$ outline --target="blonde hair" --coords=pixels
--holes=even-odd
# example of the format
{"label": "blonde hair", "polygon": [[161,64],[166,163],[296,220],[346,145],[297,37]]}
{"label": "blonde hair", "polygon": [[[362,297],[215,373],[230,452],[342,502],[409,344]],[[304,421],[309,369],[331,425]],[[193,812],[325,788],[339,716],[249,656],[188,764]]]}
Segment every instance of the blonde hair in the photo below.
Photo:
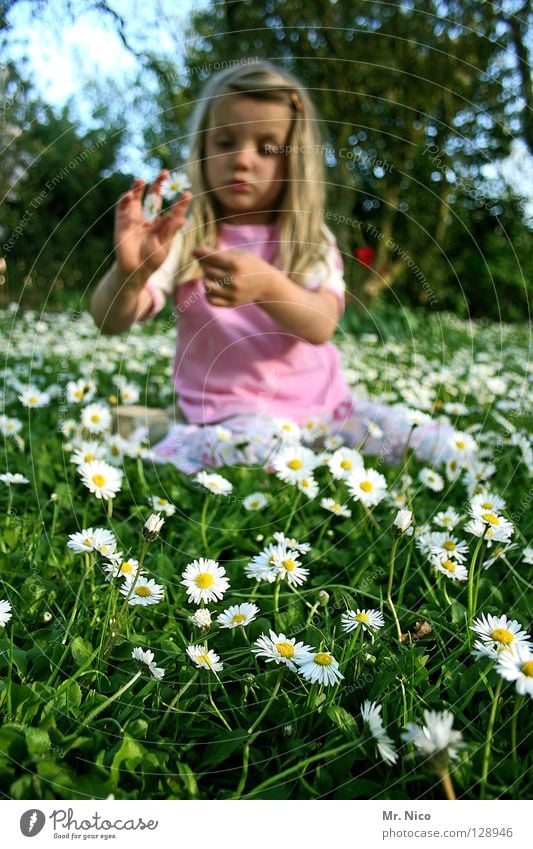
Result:
{"label": "blonde hair", "polygon": [[215,248],[217,241],[217,213],[206,184],[204,172],[206,134],[210,126],[211,108],[216,98],[238,93],[257,99],[286,103],[292,108],[293,122],[286,144],[287,172],[284,189],[277,212],[279,227],[279,246],[277,260],[282,270],[296,283],[302,283],[304,274],[309,267],[326,256],[328,237],[319,212],[324,208],[325,190],[325,174],[317,112],[304,87],[293,75],[265,60],[231,67],[216,74],[206,83],[192,116],[189,135],[190,151],[185,169],[191,181],[194,200],[188,225],[181,231],[182,237],[181,255],[185,261],[178,270],[176,280],[178,284],[203,275],[197,260],[191,258],[192,249],[201,244]]}

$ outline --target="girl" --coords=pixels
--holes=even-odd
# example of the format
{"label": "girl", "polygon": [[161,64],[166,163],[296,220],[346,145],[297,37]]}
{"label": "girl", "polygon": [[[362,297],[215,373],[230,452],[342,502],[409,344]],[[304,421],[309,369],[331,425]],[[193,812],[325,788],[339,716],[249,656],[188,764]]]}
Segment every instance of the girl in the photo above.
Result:
{"label": "girl", "polygon": [[[153,459],[192,473],[204,467],[231,463],[264,464],[280,436],[301,433],[306,441],[334,437],[330,444],[363,445],[366,453],[379,454],[383,461],[398,461],[409,442],[421,458],[437,460],[446,456],[451,428],[431,422],[414,429],[408,410],[353,399],[340,369],[339,353],[330,340],[344,308],[343,264],[333,235],[323,222],[325,178],[317,115],[307,92],[294,76],[264,60],[222,71],[208,81],[193,115],[187,169],[195,196],[190,218],[185,217],[193,195],[186,191],[169,211],[146,222],[142,208],[145,181],[138,179],[117,204],[115,232],[115,263],[97,287],[90,306],[95,320],[103,333],[117,333],[154,316],[170,296],[174,299],[179,326],[173,373],[177,402],[165,438],[152,447]],[[160,196],[169,172],[162,170],[148,194]]]}

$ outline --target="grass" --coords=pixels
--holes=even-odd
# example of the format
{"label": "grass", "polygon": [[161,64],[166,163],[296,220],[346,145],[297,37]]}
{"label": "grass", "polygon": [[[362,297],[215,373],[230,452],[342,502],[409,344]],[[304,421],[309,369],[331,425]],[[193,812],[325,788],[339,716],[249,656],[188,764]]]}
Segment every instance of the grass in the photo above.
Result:
{"label": "grass", "polygon": [[[0,597],[11,602],[13,617],[0,632],[0,789],[5,798],[26,799],[208,799],[367,799],[438,799],[454,790],[458,798],[529,798],[532,790],[530,696],[522,697],[496,673],[493,660],[474,658],[471,621],[482,614],[506,615],[528,630],[532,621],[529,570],[523,553],[531,538],[531,462],[526,443],[530,402],[527,328],[464,323],[447,315],[408,319],[405,328],[377,326],[372,333],[338,333],[345,371],[356,393],[422,406],[434,415],[450,402],[465,404],[464,415],[448,414],[458,430],[473,432],[485,462],[496,466],[485,486],[506,500],[504,515],[512,521],[514,546],[484,569],[495,548],[463,531],[471,496],[463,475],[446,481],[440,493],[426,488],[417,476],[423,465],[408,452],[402,465],[388,468],[375,457],[365,462],[386,476],[389,497],[368,512],[323,465],[316,471],[320,495],[311,500],[263,469],[234,466],[218,470],[234,487],[229,497],[213,495],[176,469],[125,456],[119,461],[125,477],[111,508],[87,492],[70,460],[73,437],[64,434],[66,420],[79,421],[81,405],[67,401],[66,384],[82,376],[95,380],[97,400],[120,395],[120,375],[139,385],[140,403],[163,407],[172,401],[168,366],[173,347],[172,322],[164,319],[119,338],[100,337],[85,313],[43,316],[4,310],[0,322],[7,345],[4,415],[21,423],[18,433],[5,436],[1,472],[22,473],[30,483],[1,485]],[[459,583],[436,571],[411,535],[394,535],[392,523],[403,496],[414,512],[417,527],[433,522],[437,512],[453,506],[462,517],[454,535],[468,544],[468,581]],[[108,580],[99,553],[77,554],[66,546],[70,535],[88,527],[112,530],[123,556],[143,560],[147,576],[165,588],[162,602],[146,607],[124,604],[120,579]],[[312,685],[295,672],[252,654],[252,644],[270,629],[334,655],[344,678],[333,686]],[[300,560],[310,573],[301,587],[252,581],[243,569],[272,539],[276,530],[312,546]],[[424,710],[451,711],[464,742],[448,773],[438,758],[423,758],[400,736],[407,723],[421,723]],[[224,566],[231,585],[222,600],[209,604],[214,623],[206,633],[189,621],[195,610],[181,582],[186,565],[203,556]],[[399,755],[394,765],[384,763],[359,713],[366,699],[381,704],[383,723]],[[150,494],[163,497],[176,506],[156,541],[146,543],[142,534]],[[342,631],[341,614],[358,608],[381,610],[386,625],[374,634]],[[261,612],[246,628],[221,629],[215,617],[234,603],[254,602]],[[219,673],[196,667],[185,650],[196,643],[216,652],[224,666]],[[17,396],[30,383],[51,394],[50,402],[39,409],[24,408]],[[130,655],[136,645],[152,651],[165,676],[159,681]],[[323,496],[349,505],[352,518],[336,517],[319,506]],[[258,512],[244,510],[243,499],[257,490],[267,494],[268,505]]]}

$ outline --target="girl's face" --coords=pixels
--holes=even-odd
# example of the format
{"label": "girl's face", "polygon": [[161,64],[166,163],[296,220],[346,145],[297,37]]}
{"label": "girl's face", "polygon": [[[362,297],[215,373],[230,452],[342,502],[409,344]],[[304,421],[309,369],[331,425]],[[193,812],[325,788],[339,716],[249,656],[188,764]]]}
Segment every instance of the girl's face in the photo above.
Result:
{"label": "girl's face", "polygon": [[255,99],[244,95],[236,94],[218,98],[213,104],[211,116],[211,128],[206,132],[204,173],[208,188],[232,224],[260,224],[271,223],[284,190],[287,168],[287,154],[284,148],[288,141],[292,123],[292,111],[288,105],[272,101]]}

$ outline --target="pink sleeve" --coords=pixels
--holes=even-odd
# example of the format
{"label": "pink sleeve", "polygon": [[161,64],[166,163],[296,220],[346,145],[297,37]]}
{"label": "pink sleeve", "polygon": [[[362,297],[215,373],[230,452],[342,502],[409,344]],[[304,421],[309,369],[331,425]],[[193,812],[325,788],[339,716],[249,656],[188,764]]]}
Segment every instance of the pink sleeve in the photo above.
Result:
{"label": "pink sleeve", "polygon": [[172,296],[175,290],[175,278],[176,272],[179,267],[182,239],[182,235],[179,230],[175,235],[171,244],[168,255],[158,269],[150,276],[145,284],[144,289],[149,295],[151,299],[151,307],[147,314],[140,320],[147,321],[157,314],[163,307],[167,299]]}
{"label": "pink sleeve", "polygon": [[329,251],[325,260],[317,263],[307,272],[303,283],[304,287],[312,291],[317,291],[322,288],[335,294],[339,303],[339,318],[343,315],[345,307],[345,294],[344,267],[343,260],[334,238],[331,234]]}
{"label": "pink sleeve", "polygon": [[152,302],[150,309],[146,315],[139,320],[142,322],[149,320],[155,316],[163,307],[166,299],[162,292],[151,283],[149,278],[145,285],[144,289],[150,296]]}

